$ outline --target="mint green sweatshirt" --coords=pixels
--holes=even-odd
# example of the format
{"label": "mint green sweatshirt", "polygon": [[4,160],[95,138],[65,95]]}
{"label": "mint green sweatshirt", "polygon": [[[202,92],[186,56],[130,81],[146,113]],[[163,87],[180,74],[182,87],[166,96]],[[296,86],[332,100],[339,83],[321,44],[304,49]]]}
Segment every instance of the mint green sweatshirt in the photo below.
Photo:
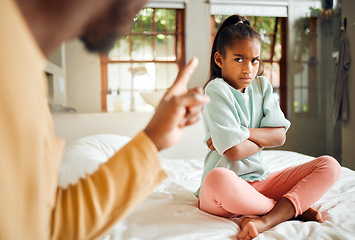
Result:
{"label": "mint green sweatshirt", "polygon": [[[204,168],[201,183],[209,171],[217,167],[224,167],[233,171],[239,176],[245,180],[250,182],[263,180],[268,176],[269,172],[267,167],[262,161],[262,155],[261,151],[247,158],[237,161],[231,161],[222,154],[230,148],[241,143],[249,138],[249,128],[280,127],[285,127],[286,132],[290,126],[290,122],[285,117],[278,103],[273,94],[273,89],[271,83],[264,77],[260,76],[255,78],[251,84],[245,90],[243,94],[232,87],[221,78],[217,78],[209,82],[204,91],[211,99],[210,103],[204,107],[203,116],[205,131],[205,142],[211,138],[216,151],[209,151],[205,157]],[[195,195],[199,196],[199,188]]]}

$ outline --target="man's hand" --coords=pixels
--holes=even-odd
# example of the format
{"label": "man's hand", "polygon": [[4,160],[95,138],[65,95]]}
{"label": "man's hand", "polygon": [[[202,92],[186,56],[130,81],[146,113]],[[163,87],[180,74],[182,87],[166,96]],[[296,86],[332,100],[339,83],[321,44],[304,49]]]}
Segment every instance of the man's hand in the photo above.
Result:
{"label": "man's hand", "polygon": [[183,127],[193,124],[198,121],[200,113],[203,107],[203,105],[209,102],[209,98],[203,94],[203,90],[201,88],[187,89],[187,85],[191,76],[198,64],[197,58],[193,58],[179,73],[176,80],[171,87],[166,93],[157,107],[154,115],[144,131],[150,138],[156,146],[159,151],[173,145],[179,141],[183,133]]}

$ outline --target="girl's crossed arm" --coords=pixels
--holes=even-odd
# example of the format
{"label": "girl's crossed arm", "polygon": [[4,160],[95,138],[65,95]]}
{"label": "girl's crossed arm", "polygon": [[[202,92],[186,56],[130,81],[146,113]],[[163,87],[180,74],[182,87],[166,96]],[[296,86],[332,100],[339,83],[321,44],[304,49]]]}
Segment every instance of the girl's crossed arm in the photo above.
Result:
{"label": "girl's crossed arm", "polygon": [[[261,146],[254,142],[248,139],[239,144],[232,147],[226,150],[223,155],[224,155],[229,159],[233,161],[237,161],[253,155],[262,149],[262,146]],[[206,143],[209,149],[212,151],[216,150],[212,142],[212,138],[208,139]]]}
{"label": "girl's crossed arm", "polygon": [[280,146],[284,144],[286,139],[286,134],[285,127],[265,127],[263,128],[250,128],[248,129],[250,133],[249,140],[250,140],[263,147],[275,147]]}
{"label": "girl's crossed arm", "polygon": [[239,144],[232,147],[225,151],[224,154],[229,160],[236,161],[241,160],[248,157],[253,155],[262,150],[262,146],[261,146],[255,142],[249,139],[247,139]]}
{"label": "girl's crossed arm", "polygon": [[[286,139],[285,128],[283,127],[270,127],[268,128],[249,128],[250,135],[249,139],[246,140],[237,145],[234,146],[225,151],[224,154],[227,158],[233,161],[237,161],[246,158],[255,154],[261,150],[265,147],[274,147],[283,145]],[[206,143],[211,150],[215,150],[211,138]]]}
{"label": "girl's crossed arm", "polygon": [[250,136],[248,139],[237,145],[225,151],[224,154],[227,158],[233,161],[237,161],[253,155],[260,151],[265,147],[275,147],[283,145],[286,139],[285,128],[283,127],[271,127],[267,128],[249,128]]}

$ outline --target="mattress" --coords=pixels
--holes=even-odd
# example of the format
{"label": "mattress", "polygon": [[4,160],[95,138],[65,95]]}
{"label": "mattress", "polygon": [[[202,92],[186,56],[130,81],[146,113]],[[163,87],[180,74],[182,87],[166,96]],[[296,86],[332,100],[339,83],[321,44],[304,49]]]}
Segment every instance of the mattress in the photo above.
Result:
{"label": "mattress", "polygon": [[[161,163],[169,177],[165,180],[132,212],[123,219],[119,221],[99,239],[104,240],[116,239],[135,240],[150,240],[165,239],[178,240],[199,239],[210,240],[235,239],[239,229],[240,218],[225,218],[212,215],[202,211],[197,206],[197,199],[194,194],[200,184],[203,167],[203,158],[187,158],[183,159],[173,158],[162,158]],[[312,239],[355,239],[355,172],[342,166],[340,177],[334,185],[313,207],[319,210],[323,215],[324,223],[312,222],[303,222],[295,220],[284,222],[261,234],[256,239],[260,240],[287,239],[293,240]],[[106,134],[91,136],[78,140],[67,146],[65,151],[62,165],[60,171],[60,183],[64,188],[70,183],[75,183],[78,179],[95,170],[99,164],[106,161],[112,154],[129,141],[128,137]],[[263,159],[269,166],[272,172],[312,160],[314,157],[290,151],[270,150],[263,150]]]}

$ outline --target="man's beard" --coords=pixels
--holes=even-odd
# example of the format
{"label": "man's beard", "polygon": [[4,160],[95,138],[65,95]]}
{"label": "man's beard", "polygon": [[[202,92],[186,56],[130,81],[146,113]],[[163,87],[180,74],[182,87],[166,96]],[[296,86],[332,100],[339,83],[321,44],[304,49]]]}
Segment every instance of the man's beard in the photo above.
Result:
{"label": "man's beard", "polygon": [[87,35],[81,36],[80,38],[81,40],[84,44],[87,51],[94,53],[107,53],[112,49],[115,44],[115,43],[120,36],[120,35],[116,33],[112,33],[107,35],[103,38],[97,39],[98,38],[93,38]]}

